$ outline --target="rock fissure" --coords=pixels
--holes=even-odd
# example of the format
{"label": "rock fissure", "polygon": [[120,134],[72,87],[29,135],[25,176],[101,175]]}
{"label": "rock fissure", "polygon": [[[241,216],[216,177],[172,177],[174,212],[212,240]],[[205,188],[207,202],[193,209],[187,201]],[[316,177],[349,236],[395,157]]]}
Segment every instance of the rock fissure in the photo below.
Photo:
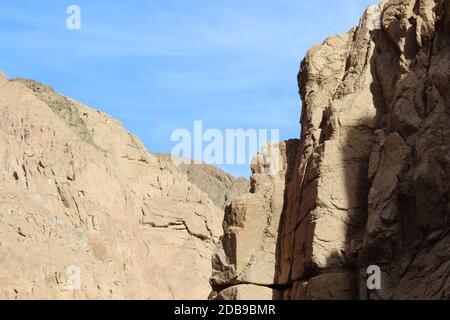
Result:
{"label": "rock fissure", "polygon": [[[450,239],[446,231],[449,227],[450,206],[448,202],[450,146],[446,134],[450,125],[449,89],[450,77],[450,35],[445,26],[450,16],[448,0],[384,0],[378,5],[369,7],[357,27],[346,34],[327,38],[324,43],[310,49],[302,63],[298,77],[300,92],[303,101],[301,139],[291,151],[294,156],[283,158],[281,167],[296,168],[282,179],[261,177],[254,171],[255,187],[247,198],[233,203],[229,213],[240,221],[240,229],[231,229],[225,222],[225,229],[234,236],[222,240],[219,252],[225,265],[213,265],[213,283],[222,283],[219,299],[266,298],[299,299],[449,299],[450,247]],[[383,272],[383,289],[378,291],[365,288],[366,267],[377,264]],[[270,257],[261,253],[260,234],[267,241],[273,223],[278,223],[277,238]],[[281,188],[272,190],[271,199],[282,198],[280,207],[259,198],[260,189],[268,190],[278,184]],[[273,283],[272,292],[248,287],[259,283]],[[272,216],[263,223],[257,216]],[[257,199],[266,205],[255,205]]]}

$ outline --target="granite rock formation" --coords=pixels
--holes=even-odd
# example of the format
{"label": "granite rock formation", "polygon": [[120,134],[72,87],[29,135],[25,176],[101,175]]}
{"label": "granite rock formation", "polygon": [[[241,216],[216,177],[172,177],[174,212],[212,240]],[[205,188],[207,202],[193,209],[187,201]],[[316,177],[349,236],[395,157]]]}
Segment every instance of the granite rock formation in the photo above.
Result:
{"label": "granite rock formation", "polygon": [[[261,151],[261,156],[255,157],[252,167],[251,187],[249,192],[237,198],[226,208],[223,226],[224,233],[213,257],[213,274],[210,281],[214,291],[210,298],[219,299],[272,299],[278,237],[280,221],[284,203],[284,189],[291,176],[299,140],[290,140],[282,143],[273,143]],[[268,175],[265,171],[267,164],[265,160],[269,157],[272,150],[276,150],[279,166],[273,174]]]}
{"label": "granite rock formation", "polygon": [[[215,166],[190,160],[184,161],[174,155],[164,154],[153,154],[157,157],[165,161],[171,162],[173,166],[179,168],[182,174],[185,175],[189,182],[197,186],[202,191],[207,194],[210,199],[219,207],[223,209],[233,200],[242,194],[246,193],[249,189],[250,185],[248,180],[242,177],[236,178],[216,167]],[[173,157],[177,161],[172,161]]]}
{"label": "granite rock formation", "polygon": [[0,299],[206,299],[211,291],[208,281],[211,271],[211,255],[220,235],[223,211],[181,173],[178,168],[148,153],[140,141],[124,129],[120,123],[106,115],[56,93],[50,88],[34,81],[19,79],[8,79],[2,76],[0,84]]}
{"label": "granite rock formation", "polygon": [[[262,190],[270,190],[269,196],[259,195],[257,186],[253,194],[232,204],[225,218],[225,233],[213,258],[215,267],[211,281],[215,298],[234,299],[246,297],[265,299],[272,297],[278,299],[450,299],[450,94],[450,2],[446,0],[385,0],[368,8],[357,27],[344,34],[330,37],[309,51],[302,63],[298,79],[303,106],[301,139],[293,157],[294,167],[288,177],[254,178],[265,182]],[[369,290],[366,285],[367,268],[373,265],[379,266],[381,273],[381,290]],[[266,241],[270,242],[271,259],[259,258]],[[266,230],[278,230],[276,244],[271,233]],[[258,285],[260,290],[253,290],[250,285]]]}
{"label": "granite rock formation", "polygon": [[[329,38],[309,51],[302,63],[298,79],[303,104],[300,139],[268,144],[254,160],[251,181],[236,179],[209,165],[176,165],[165,156],[149,154],[140,141],[109,116],[56,93],[50,88],[33,80],[9,79],[0,74],[0,299],[207,299],[316,299],[450,299],[450,0],[383,0],[380,4],[369,7],[356,27],[347,33]],[[375,265],[381,269],[381,289],[371,290],[366,285],[368,267]],[[278,171],[267,170],[268,150],[277,149]]]}

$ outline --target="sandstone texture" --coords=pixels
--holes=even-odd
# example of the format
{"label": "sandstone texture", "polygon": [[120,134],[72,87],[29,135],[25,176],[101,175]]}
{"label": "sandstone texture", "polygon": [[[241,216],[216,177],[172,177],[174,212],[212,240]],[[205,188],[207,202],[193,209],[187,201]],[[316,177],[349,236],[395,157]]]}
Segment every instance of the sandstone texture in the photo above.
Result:
{"label": "sandstone texture", "polygon": [[[175,166],[148,153],[140,141],[109,116],[56,93],[52,89],[34,81],[19,79],[11,80],[1,76],[0,84],[0,299],[206,299],[210,293],[211,255],[222,231],[223,210],[217,206]],[[71,276],[80,274],[79,288]]]}
{"label": "sandstone texture", "polygon": [[[446,0],[386,0],[368,8],[357,27],[345,34],[330,37],[310,50],[302,63],[298,79],[303,106],[301,121],[302,131],[298,147],[292,146],[292,156],[284,157],[287,174],[269,177],[256,174],[252,177],[252,192],[234,201],[226,211],[223,237],[213,258],[212,299],[237,299],[248,296],[244,292],[248,285],[260,285],[260,291],[252,291],[251,298],[266,299],[270,289],[275,299],[450,299],[450,94],[450,2]],[[369,290],[366,285],[367,267],[378,265],[382,272],[381,290]]]}
{"label": "sandstone texture", "polygon": [[[248,192],[250,185],[248,180],[242,177],[236,178],[216,167],[212,165],[197,162],[190,160],[186,161],[173,155],[165,154],[153,154],[162,160],[171,162],[173,166],[178,167],[183,175],[185,175],[189,182],[197,186],[202,191],[207,194],[210,199],[219,207],[223,209],[233,200],[244,193]],[[172,161],[174,157],[176,161]]]}
{"label": "sandstone texture", "polygon": [[[299,83],[303,104],[301,145],[298,154],[295,174],[286,189],[287,203],[281,226],[279,268],[277,272],[277,282],[287,284],[292,288],[281,292],[282,297],[296,299],[450,299],[450,189],[450,109],[449,102],[450,64],[450,2],[438,0],[389,0],[368,8],[358,27],[346,34],[329,38],[321,45],[310,50],[302,64],[299,76]],[[382,290],[368,290],[366,285],[367,267],[371,265],[378,265],[382,272]]]}
{"label": "sandstone texture", "polygon": [[[140,141],[109,116],[56,93],[50,88],[33,80],[9,79],[0,73],[0,299],[221,299],[226,300],[315,299],[450,299],[450,0],[384,0],[369,7],[356,27],[347,33],[330,37],[310,50],[302,62],[298,78],[302,107],[300,139],[268,144],[254,159],[250,181],[235,178],[212,166],[201,164],[177,164],[167,155],[151,155]],[[368,267],[375,265],[381,269],[381,290],[370,290],[366,284]],[[78,271],[79,283],[72,281]]]}
{"label": "sandstone texture", "polygon": [[268,299],[273,297],[273,290],[275,269],[277,262],[277,248],[280,219],[284,203],[284,190],[286,181],[292,174],[291,170],[298,146],[298,140],[290,140],[285,142],[273,144],[268,150],[275,150],[279,153],[277,159],[280,166],[274,174],[269,175],[265,173],[266,166],[263,148],[261,161],[256,157],[252,166],[252,172],[250,192],[237,198],[226,208],[223,226],[224,233],[213,257],[213,274],[211,280],[211,284],[214,290],[210,298],[221,299]]}

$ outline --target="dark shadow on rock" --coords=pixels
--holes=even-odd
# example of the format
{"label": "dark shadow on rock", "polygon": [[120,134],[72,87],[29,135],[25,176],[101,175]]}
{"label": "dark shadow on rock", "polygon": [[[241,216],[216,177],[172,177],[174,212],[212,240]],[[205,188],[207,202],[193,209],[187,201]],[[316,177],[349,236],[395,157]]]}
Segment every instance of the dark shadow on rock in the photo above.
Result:
{"label": "dark shadow on rock", "polygon": [[[370,184],[369,177],[369,161],[376,135],[375,131],[385,125],[386,108],[383,84],[379,82],[378,72],[385,72],[378,67],[378,60],[383,53],[378,44],[385,42],[382,30],[372,31],[371,38],[375,45],[374,54],[370,61],[370,70],[374,80],[370,87],[376,113],[375,117],[364,117],[357,120],[360,125],[336,128],[336,117],[330,107],[324,108],[321,127],[322,131],[319,144],[306,160],[303,154],[307,141],[302,140],[297,148],[295,162],[289,164],[290,170],[287,171],[284,207],[279,227],[274,283],[278,283],[280,290],[274,292],[274,299],[322,299],[334,298],[330,295],[336,294],[338,299],[343,296],[353,299],[359,299],[359,266],[358,261],[366,226],[368,206],[367,202]],[[344,168],[342,184],[346,191],[350,207],[338,209],[346,210],[345,244],[340,250],[329,253],[324,266],[319,266],[314,262],[313,242],[317,224],[316,218],[313,213],[318,205],[318,181],[324,173],[321,169],[326,143],[337,138],[340,142],[338,146],[341,154],[336,156],[341,158],[340,163]],[[308,289],[306,283],[315,277],[316,287],[333,285],[337,288],[323,288],[323,292],[331,296],[321,296]],[[300,71],[299,78],[300,89],[304,80]],[[329,274],[333,279],[322,279],[325,274]],[[302,117],[302,124],[306,121],[303,110]],[[288,252],[296,249],[298,252]],[[398,65],[398,61],[391,62]],[[383,64],[389,68],[390,64]]]}
{"label": "dark shadow on rock", "polygon": [[[444,284],[448,282],[450,254],[450,226],[449,183],[450,179],[449,112],[448,84],[450,80],[448,64],[442,64],[444,69],[432,68],[433,59],[439,54],[442,61],[448,61],[450,5],[444,1],[432,13],[439,17],[434,34],[421,34],[421,43],[417,42],[416,23],[411,23],[409,29],[403,30],[398,19],[393,19],[388,26],[370,32],[370,41],[375,46],[368,62],[371,76],[370,93],[376,115],[357,118],[357,124],[342,125],[340,116],[352,110],[339,109],[337,116],[331,106],[324,106],[320,140],[311,152],[311,145],[317,142],[304,140],[304,131],[308,121],[302,112],[302,136],[291,178],[287,177],[283,212],[279,228],[274,282],[280,285],[280,291],[274,293],[274,299],[355,299],[450,298]],[[342,186],[345,190],[347,206],[331,208],[332,215],[344,214],[345,226],[343,245],[339,241],[337,249],[324,248],[328,253],[324,263],[316,264],[323,257],[313,257],[320,241],[316,236],[326,234],[323,229],[338,230],[333,218],[320,220],[315,210],[329,204],[319,203],[319,194],[317,181],[325,175],[333,176],[333,171],[322,172],[328,146],[337,147],[341,153],[336,155],[336,172],[343,169]],[[382,271],[382,291],[368,291],[365,281],[368,265],[378,265]],[[299,78],[301,94],[305,102],[302,82],[308,81],[301,72]],[[343,83],[356,74],[346,73]],[[346,69],[352,64],[351,57],[347,57]],[[398,31],[403,31],[402,39],[396,39]],[[433,123],[427,123],[434,112]],[[364,107],[353,103],[352,108]],[[363,71],[356,77],[364,77]]]}

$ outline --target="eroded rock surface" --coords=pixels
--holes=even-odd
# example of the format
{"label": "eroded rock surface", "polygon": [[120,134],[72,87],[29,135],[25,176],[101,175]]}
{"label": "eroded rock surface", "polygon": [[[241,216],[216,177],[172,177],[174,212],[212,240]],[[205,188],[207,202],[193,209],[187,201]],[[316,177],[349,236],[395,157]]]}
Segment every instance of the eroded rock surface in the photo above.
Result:
{"label": "eroded rock surface", "polygon": [[213,257],[213,272],[211,283],[214,291],[210,298],[224,299],[271,299],[273,295],[274,277],[277,253],[277,245],[281,213],[283,209],[286,178],[292,175],[291,169],[298,146],[298,140],[291,140],[278,144],[274,144],[267,149],[269,155],[276,147],[277,158],[281,166],[271,175],[265,174],[266,164],[263,156],[259,162],[255,160],[252,166],[251,188],[249,193],[243,195],[234,200],[225,210],[225,216],[223,225],[224,233]]}
{"label": "eroded rock surface", "polygon": [[[213,259],[214,266],[212,285],[217,299],[237,299],[248,285],[262,285],[259,298],[266,299],[268,287],[276,299],[450,299],[450,110],[449,101],[450,67],[450,2],[446,0],[387,0],[368,8],[357,27],[345,34],[330,37],[310,50],[302,63],[298,79],[303,104],[301,141],[294,154],[293,167],[286,176],[267,177],[253,176],[253,192],[233,202],[227,212],[224,224],[225,234]],[[382,272],[382,290],[367,290],[367,266],[378,265]]]}
{"label": "eroded rock surface", "polygon": [[[140,141],[107,115],[84,106],[37,82],[20,79],[10,80],[0,75],[0,299],[130,299],[232,299],[450,299],[450,109],[449,105],[450,61],[450,2],[446,0],[384,0],[378,5],[370,6],[357,27],[345,34],[331,37],[309,51],[301,66],[299,85],[303,102],[301,140],[289,140],[278,145],[281,163],[279,172],[267,174],[265,165],[256,161],[248,193],[246,181],[237,181],[210,166],[180,166],[148,153]],[[382,290],[368,290],[366,268],[376,264],[382,271]],[[70,277],[75,266],[80,272],[80,287],[74,290]]]}
{"label": "eroded rock surface", "polygon": [[[302,64],[299,80],[303,104],[301,143],[297,159],[297,166],[292,181],[287,186],[287,204],[280,234],[280,260],[276,281],[290,285],[290,289],[281,292],[281,297],[295,299],[450,299],[450,204],[449,200],[450,166],[450,118],[449,95],[450,71],[450,2],[437,0],[390,0],[369,8],[357,28],[346,34],[329,38],[322,44],[311,49]],[[369,291],[366,286],[366,267],[377,264],[382,270],[382,290]]]}
{"label": "eroded rock surface", "polygon": [[[172,163],[172,164],[180,169],[181,173],[185,175],[190,182],[198,187],[202,191],[207,194],[210,199],[220,208],[225,208],[234,199],[243,194],[248,192],[250,185],[248,180],[242,177],[236,178],[216,167],[215,166],[203,163],[198,163],[191,160],[186,161],[173,155],[165,154],[154,154],[159,158]],[[175,162],[171,160],[175,157]]]}
{"label": "eroded rock surface", "polygon": [[[0,299],[206,299],[211,291],[208,281],[211,271],[211,257],[215,244],[222,232],[223,211],[172,165],[149,154],[139,140],[124,129],[121,124],[104,114],[84,106],[68,98],[55,93],[52,89],[36,82],[22,79],[10,80],[1,76],[0,84]],[[80,288],[75,287],[79,283],[71,278],[77,267],[80,273]]]}

